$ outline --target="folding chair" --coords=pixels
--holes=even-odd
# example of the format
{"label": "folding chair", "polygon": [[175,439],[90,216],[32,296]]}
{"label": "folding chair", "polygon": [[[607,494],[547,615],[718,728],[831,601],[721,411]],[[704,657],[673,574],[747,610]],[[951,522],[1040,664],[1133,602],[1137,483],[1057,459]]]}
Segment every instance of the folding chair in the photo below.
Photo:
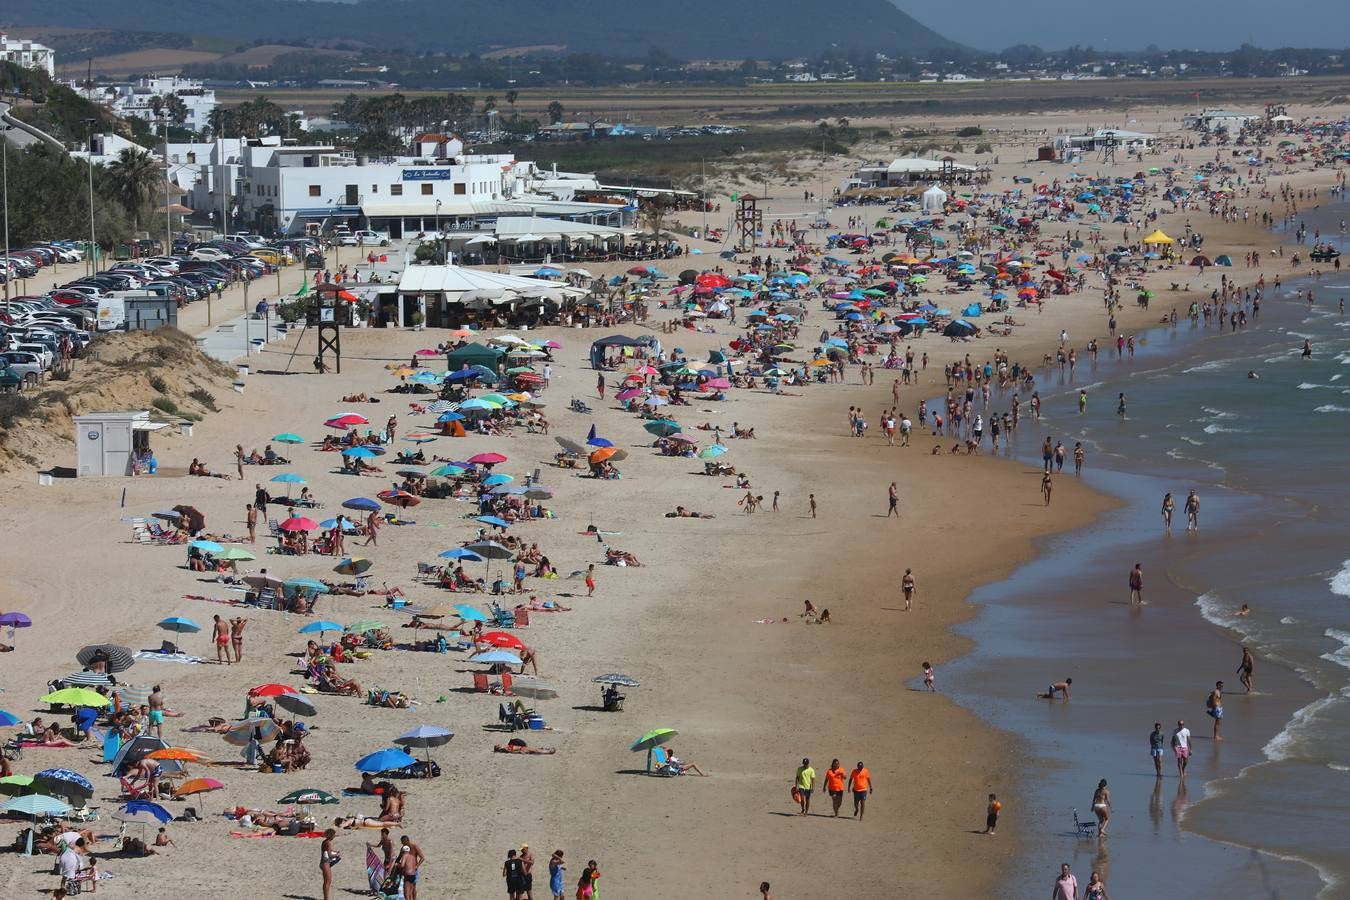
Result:
{"label": "folding chair", "polygon": [[1097,823],[1090,821],[1084,821],[1079,819],[1076,808],[1072,808],[1072,812],[1077,836],[1080,838],[1091,838],[1096,833]]}

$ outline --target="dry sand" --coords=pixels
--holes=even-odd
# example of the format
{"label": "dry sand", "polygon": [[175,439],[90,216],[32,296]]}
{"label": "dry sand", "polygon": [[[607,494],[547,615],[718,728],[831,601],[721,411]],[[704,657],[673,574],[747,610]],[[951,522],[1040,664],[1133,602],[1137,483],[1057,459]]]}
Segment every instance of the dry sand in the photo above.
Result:
{"label": "dry sand", "polygon": [[[555,846],[567,850],[570,886],[589,857],[600,861],[605,896],[749,897],[767,879],[778,897],[995,895],[1000,866],[1016,848],[1018,748],[945,698],[919,692],[921,661],[943,662],[967,648],[948,628],[969,614],[966,594],[1029,556],[1035,536],[1080,525],[1112,503],[1090,490],[1092,458],[1082,481],[1061,476],[1049,510],[1039,500],[1039,471],[985,457],[930,455],[933,439],[919,435],[908,449],[846,436],[845,409],[860,404],[870,417],[890,402],[890,381],[812,388],[798,398],[737,391],[726,404],[694,404],[680,419],[755,426],[757,441],[731,441],[727,460],[751,475],[755,493],[780,492],[781,512],[741,515],[725,479],[703,477],[691,461],[650,455],[639,421],[596,399],[585,347],[603,331],[545,329],[563,344],[546,397],[554,434],[581,439],[591,420],[565,410],[573,395],[592,403],[599,432],[631,452],[619,482],[596,482],[550,467],[554,439],[541,435],[437,441],[429,450],[458,458],[492,448],[511,458],[501,469],[517,476],[541,466],[559,518],[518,527],[567,574],[604,558],[598,542],[579,533],[592,521],[645,563],[640,569],[597,567],[598,591],[589,601],[579,579],[529,583],[533,593],[574,606],[573,612],[539,615],[522,634],[563,696],[539,704],[555,731],[526,736],[560,751],[548,758],[493,755],[497,699],[465,692],[470,680],[461,657],[393,651],[344,668],[364,686],[402,689],[422,702],[416,710],[371,709],[354,699],[319,696],[310,770],[288,776],[239,771],[237,753],[213,735],[181,733],[211,715],[235,716],[249,685],[276,680],[299,686],[294,654],[304,646],[299,617],[251,610],[243,664],[234,667],[140,662],[127,676],[135,683],[161,683],[174,710],[165,735],[217,757],[224,790],[194,800],[206,821],[169,827],[178,846],[147,860],[108,859],[104,896],[180,897],[207,894],[318,897],[317,843],[298,839],[234,840],[220,810],[237,804],[266,808],[295,788],[355,785],[352,762],[420,722],[451,727],[458,736],[435,755],[446,773],[436,781],[410,783],[406,829],[429,855],[420,896],[478,897],[501,891],[500,862],[507,849],[528,841],[542,866]],[[182,548],[132,545],[126,518],[188,501],[205,512],[209,530],[238,532],[254,485],[277,470],[249,468],[243,482],[182,477],[65,481],[40,489],[29,475],[0,482],[0,525],[7,537],[0,606],[28,611],[35,621],[3,660],[8,710],[32,716],[46,680],[74,670],[74,649],[104,639],[135,648],[158,646],[157,620],[179,614],[203,623],[238,610],[183,595],[230,596],[182,567]],[[348,332],[342,376],[257,374],[283,368],[290,346],[276,343],[254,365],[245,393],[197,426],[194,437],[159,440],[162,472],[181,472],[194,455],[228,473],[233,444],[255,447],[285,429],[315,440],[345,393],[388,386],[384,365],[438,340],[437,332]],[[981,361],[995,345],[1034,364],[1066,328],[1076,344],[1106,334],[1099,290],[1086,295],[1052,299],[1042,316],[1019,309],[1014,337],[957,345],[931,335],[913,343],[932,358],[920,386],[903,390],[902,409],[942,393],[941,364],[968,351]],[[384,530],[372,557],[374,581],[401,585],[422,604],[465,599],[413,583],[414,566],[472,534],[468,504],[430,500],[409,513],[418,525]],[[847,768],[860,759],[874,772],[876,791],[863,824],[797,818],[787,788],[802,755],[822,771],[836,755]],[[293,464],[332,516],[344,498],[383,490],[389,479],[334,475],[335,456],[301,447]],[[711,777],[646,778],[629,742],[660,725],[680,729],[674,747]],[[116,787],[86,749],[28,751],[17,772],[62,765],[93,776],[105,814],[115,807]],[[618,669],[642,679],[621,714],[597,713],[594,674]],[[1195,213],[1211,254],[1270,243],[1258,229],[1214,225]],[[361,842],[375,832],[340,835],[337,895],[363,887]],[[405,620],[371,598],[337,597],[320,605],[324,618]],[[10,896],[56,883],[42,862],[17,859],[0,878]],[[332,559],[260,557],[275,574],[327,576]],[[718,334],[661,335],[699,359],[735,332],[720,322]],[[1009,802],[997,839],[977,836],[989,790]],[[404,434],[417,423],[399,394],[362,410],[375,422],[398,413]],[[920,584],[916,610],[902,613],[897,579],[912,566]],[[796,616],[806,598],[831,609],[836,624],[808,627]],[[1122,311],[1124,329],[1153,322],[1172,305],[1163,290],[1152,312]],[[886,485],[900,484],[902,519],[884,520]],[[319,814],[377,811],[370,799],[349,798]],[[718,515],[714,520],[665,519],[676,504]],[[1004,156],[993,184],[1024,170]],[[204,634],[182,641],[193,652],[211,656]],[[769,214],[796,215],[800,204],[782,200]],[[803,334],[814,335],[826,318],[813,310]],[[805,515],[809,492],[818,497],[820,518]],[[204,311],[199,303],[183,317],[189,327]],[[1223,269],[1246,284],[1254,272]]]}

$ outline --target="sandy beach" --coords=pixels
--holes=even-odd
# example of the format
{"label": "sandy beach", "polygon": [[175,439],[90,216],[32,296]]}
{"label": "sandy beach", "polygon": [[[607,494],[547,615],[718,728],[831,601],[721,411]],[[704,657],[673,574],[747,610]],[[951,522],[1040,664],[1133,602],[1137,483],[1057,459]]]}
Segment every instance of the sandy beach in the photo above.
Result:
{"label": "sandy beach", "polygon": [[[416,709],[375,709],[354,698],[314,695],[309,768],[289,775],[248,772],[218,735],[184,729],[240,712],[249,687],[273,681],[299,686],[305,617],[222,604],[240,595],[185,567],[183,547],[133,544],[129,519],[188,502],[205,514],[208,532],[242,534],[244,506],[275,471],[246,466],[243,480],[187,477],[192,458],[233,475],[232,447],[259,448],[280,431],[304,435],[287,470],[303,476],[329,518],[344,499],[388,489],[392,474],[359,478],[337,472],[337,454],[314,450],[329,416],[354,409],[377,425],[396,414],[401,434],[431,425],[434,415],[413,415],[386,368],[441,340],[436,331],[347,331],[341,375],[283,374],[297,337],[272,342],[255,358],[243,392],[217,391],[221,411],[204,417],[191,435],[156,438],[160,475],[134,479],[64,479],[39,487],[31,470],[15,467],[0,480],[0,526],[8,537],[0,606],[33,616],[5,657],[4,707],[24,719],[39,714],[46,681],[78,670],[74,650],[101,641],[140,650],[160,645],[159,619],[248,616],[243,662],[218,666],[206,631],[179,641],[201,664],[140,660],[124,679],[162,686],[172,711],[164,736],[218,761],[192,771],[222,780],[225,788],[190,800],[204,821],[168,825],[176,845],[149,859],[101,858],[106,896],[177,897],[239,892],[241,877],[261,896],[319,897],[318,840],[233,837],[225,808],[277,809],[280,796],[310,786],[338,794],[361,779],[351,764],[419,723],[453,729],[455,739],[434,752],[442,777],[408,782],[404,831],[427,853],[419,897],[482,897],[501,890],[505,852],[528,842],[541,870],[555,847],[567,851],[569,895],[587,859],[598,860],[605,896],[752,897],[767,879],[779,898],[917,896],[943,891],[994,897],[1025,833],[1021,774],[1036,752],[942,695],[945,664],[971,648],[952,628],[974,614],[968,595],[1033,556],[1039,538],[1084,527],[1119,503],[1092,488],[1092,457],[1082,479],[1059,475],[1050,507],[1041,500],[1039,467],[991,455],[948,454],[952,439],[917,427],[910,447],[889,446],[875,425],[865,440],[848,434],[848,407],[874,415],[891,404],[891,371],[877,369],[875,382],[813,386],[792,397],[737,389],[722,403],[692,401],[679,420],[755,428],[755,440],[728,440],[726,460],[750,476],[752,493],[778,497],[779,509],[744,514],[732,479],[703,476],[701,461],[655,455],[641,421],[612,403],[598,398],[585,350],[603,333],[654,334],[699,361],[741,332],[723,320],[709,332],[660,333],[671,312],[657,310],[644,326],[529,331],[525,338],[559,342],[545,399],[551,433],[436,440],[425,449],[453,459],[500,451],[515,478],[540,468],[555,516],[511,529],[544,550],[564,577],[527,580],[528,593],[573,609],[536,615],[520,635],[561,697],[537,702],[552,730],[524,735],[559,752],[547,757],[495,754],[498,697],[473,693],[465,655],[386,650],[341,668],[345,677],[417,698]],[[1072,347],[1107,338],[1101,287],[1015,311],[1013,334],[958,345],[934,333],[907,343],[931,358],[916,384],[898,389],[903,411],[944,394],[943,365],[969,353],[979,363],[997,348],[1036,370],[1066,332]],[[1156,292],[1149,311],[1127,301],[1117,314],[1122,332],[1138,332],[1215,290],[1224,274],[1244,285],[1291,272],[1270,231],[1193,210],[1147,224],[1178,235],[1189,220],[1211,254],[1261,251],[1265,266],[1151,271],[1142,281]],[[484,601],[414,581],[418,566],[475,534],[474,503],[432,499],[405,513],[417,524],[382,529],[378,546],[347,549],[372,559],[371,588],[400,585],[416,605]],[[864,822],[828,822],[829,800],[818,790],[810,817],[798,816],[788,788],[802,756],[822,773],[832,760],[867,763],[875,783]],[[1020,161],[1032,139],[1014,130],[1067,128],[1083,120],[1077,115],[1013,117],[984,124],[1002,135],[989,189],[1001,189],[1015,177],[1062,178],[1066,167]],[[583,441],[590,426],[628,453],[621,481],[597,481],[554,466],[555,435]],[[116,807],[118,785],[88,748],[27,750],[16,773],[62,765],[90,776],[105,814]],[[648,778],[631,742],[658,726],[679,729],[673,747],[709,777]],[[382,595],[324,597],[316,613],[343,623],[375,617],[405,642],[407,614],[384,609]],[[337,892],[364,890],[363,842],[379,831],[340,832]],[[12,858],[0,880],[13,897],[56,885],[45,859]],[[267,556],[259,533],[256,564],[284,577],[332,577],[333,558]],[[640,680],[620,714],[599,711],[594,675],[617,670]],[[795,185],[774,185],[765,218],[809,220],[818,212]],[[314,810],[321,829],[336,815],[377,813],[375,798],[352,796]],[[1300,166],[1268,184],[1327,189],[1333,172]],[[986,794],[998,793],[1007,811],[995,838],[981,835]],[[605,567],[603,544],[585,530],[594,522],[607,545],[635,554],[641,567]],[[834,321],[814,300],[802,328],[803,345]],[[907,567],[919,581],[915,609],[905,612],[898,582]],[[807,625],[799,615],[805,600],[832,611],[831,625]],[[186,309],[179,325],[193,334],[207,327],[201,303]],[[1140,129],[1178,120],[1180,109],[1138,114]],[[1142,164],[1123,159],[1112,169],[1085,162],[1086,171],[1132,175]],[[215,303],[212,316],[245,308],[237,289]],[[831,208],[832,225],[883,208]],[[922,661],[936,665],[938,695],[923,691]],[[899,487],[899,520],[886,518],[888,484]],[[709,519],[665,518],[678,505],[717,516]],[[595,596],[572,574],[596,563]],[[1254,211],[1283,209],[1254,196],[1237,202]],[[340,398],[361,390],[381,401],[353,406]],[[838,161],[818,173],[829,184],[848,168]],[[591,405],[593,417],[568,411],[573,396]],[[90,825],[99,836],[117,831],[106,818]],[[34,446],[55,455],[63,446],[44,438]],[[301,273],[289,270],[281,283],[294,290]],[[1110,243],[1122,237],[1120,225],[1104,225]],[[1198,163],[1214,154],[1197,148],[1185,158]],[[311,334],[294,359],[313,354]]]}

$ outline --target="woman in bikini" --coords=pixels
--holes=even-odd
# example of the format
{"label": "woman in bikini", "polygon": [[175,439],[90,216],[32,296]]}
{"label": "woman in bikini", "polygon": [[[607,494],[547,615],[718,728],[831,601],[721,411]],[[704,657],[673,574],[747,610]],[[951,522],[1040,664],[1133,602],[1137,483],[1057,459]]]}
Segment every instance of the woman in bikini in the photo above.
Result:
{"label": "woman in bikini", "polygon": [[1092,801],[1092,809],[1098,820],[1098,835],[1105,838],[1111,814],[1111,806],[1110,795],[1106,779],[1101,779],[1094,793]]}

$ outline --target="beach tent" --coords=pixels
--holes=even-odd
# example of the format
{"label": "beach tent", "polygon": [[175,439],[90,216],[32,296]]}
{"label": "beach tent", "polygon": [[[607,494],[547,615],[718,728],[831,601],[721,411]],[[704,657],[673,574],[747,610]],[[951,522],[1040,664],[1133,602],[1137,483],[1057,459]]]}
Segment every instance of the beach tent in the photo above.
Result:
{"label": "beach tent", "polygon": [[454,372],[465,366],[482,366],[495,373],[497,365],[502,358],[503,352],[474,342],[448,353],[446,357],[448,371]]}
{"label": "beach tent", "polygon": [[923,212],[932,212],[941,213],[948,198],[948,194],[935,184],[923,193],[921,199],[921,207]]}
{"label": "beach tent", "polygon": [[1169,245],[1175,243],[1174,239],[1164,233],[1161,229],[1157,229],[1143,239],[1143,243],[1157,245]]}
{"label": "beach tent", "polygon": [[963,315],[970,317],[978,317],[982,314],[982,310],[980,304],[971,304],[963,310]]}
{"label": "beach tent", "polygon": [[[148,735],[139,735],[122,745],[112,763],[112,773],[119,776],[125,774],[126,770],[154,751],[169,748],[169,744],[161,739]],[[181,761],[173,760],[158,760],[162,774],[175,774],[182,771]]]}
{"label": "beach tent", "polygon": [[950,337],[962,337],[974,334],[976,330],[974,325],[959,319],[951,322],[944,328],[943,335]]}
{"label": "beach tent", "polygon": [[646,347],[654,356],[661,353],[661,342],[653,336],[645,336],[634,338],[623,335],[612,335],[597,340],[591,344],[589,356],[592,367],[597,369],[602,366],[605,354],[605,349],[609,347]]}

